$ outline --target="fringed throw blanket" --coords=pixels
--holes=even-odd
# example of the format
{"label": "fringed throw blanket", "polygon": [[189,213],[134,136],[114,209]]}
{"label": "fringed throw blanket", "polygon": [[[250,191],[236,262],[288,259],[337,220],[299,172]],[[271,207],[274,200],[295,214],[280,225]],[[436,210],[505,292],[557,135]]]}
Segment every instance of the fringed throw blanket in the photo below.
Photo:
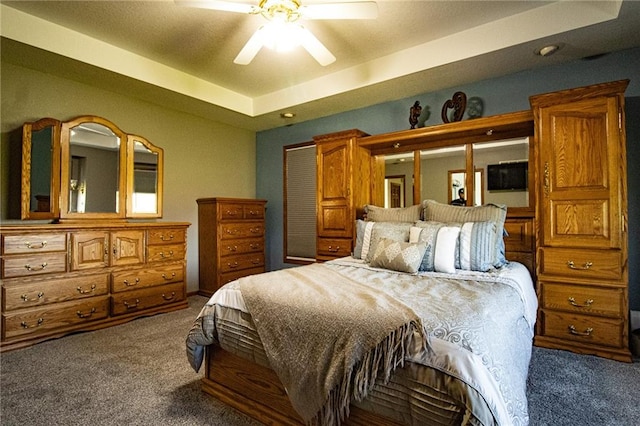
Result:
{"label": "fringed throw blanket", "polygon": [[387,380],[394,369],[403,364],[404,358],[427,349],[427,338],[419,318],[409,307],[385,293],[352,280],[340,273],[317,264],[295,268],[242,278],[239,282],[242,295],[253,319],[271,366],[286,388],[293,407],[308,424],[319,425],[339,424],[347,416],[351,399],[362,400],[373,386],[378,375]]}

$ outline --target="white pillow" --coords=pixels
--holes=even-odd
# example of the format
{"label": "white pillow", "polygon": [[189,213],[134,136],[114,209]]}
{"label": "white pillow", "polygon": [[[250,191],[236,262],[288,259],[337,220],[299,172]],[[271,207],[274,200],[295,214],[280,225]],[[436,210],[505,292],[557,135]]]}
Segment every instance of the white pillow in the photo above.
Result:
{"label": "white pillow", "polygon": [[435,271],[438,272],[455,273],[456,245],[460,231],[460,227],[454,227],[444,226],[439,229],[437,236],[437,243],[435,248],[434,265]]}

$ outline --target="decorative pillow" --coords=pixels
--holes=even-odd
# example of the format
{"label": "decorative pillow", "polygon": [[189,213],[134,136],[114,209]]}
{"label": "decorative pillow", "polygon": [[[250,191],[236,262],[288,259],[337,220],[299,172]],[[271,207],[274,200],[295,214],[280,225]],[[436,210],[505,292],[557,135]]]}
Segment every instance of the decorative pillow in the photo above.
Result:
{"label": "decorative pillow", "polygon": [[434,268],[436,272],[455,273],[455,265],[457,240],[461,229],[458,227],[442,226],[437,233],[437,243],[435,247],[434,264]]}
{"label": "decorative pillow", "polygon": [[369,266],[383,268],[402,272],[417,273],[419,267],[425,252],[425,244],[414,244],[406,242],[400,242],[385,238],[381,238],[376,247]]}
{"label": "decorative pillow", "polygon": [[460,269],[485,272],[493,268],[496,242],[496,222],[488,221],[486,222],[468,222],[463,224],[460,230],[459,241],[459,259]]}
{"label": "decorative pillow", "polygon": [[367,229],[371,226],[370,234],[368,237],[366,230],[365,231],[361,258],[366,260],[366,262],[370,262],[380,239],[385,238],[400,242],[408,242],[410,230],[412,223],[392,222],[375,222],[373,225],[367,225]]}
{"label": "decorative pillow", "polygon": [[[375,222],[360,220],[356,220],[356,243],[353,254],[353,258],[370,260],[373,253],[369,252],[373,246],[371,243],[373,240],[377,241],[381,236],[400,241],[408,241],[408,236],[411,223],[381,222]],[[376,230],[374,234],[374,227]]]}
{"label": "decorative pillow", "polygon": [[409,207],[399,208],[385,208],[367,204],[363,207],[365,212],[367,221],[384,222],[415,222],[416,220],[420,220],[420,216],[422,211],[422,206],[418,204]]}
{"label": "decorative pillow", "polygon": [[[437,242],[437,235],[438,231],[444,224],[440,222],[430,221],[432,222],[417,221],[410,231],[410,242],[413,243],[424,243],[426,247],[425,253],[419,269],[421,271],[434,271],[434,259],[435,249]],[[416,234],[418,238],[414,238]]]}
{"label": "decorative pillow", "polygon": [[452,222],[462,223],[471,222],[479,222],[490,221],[495,223],[496,227],[496,235],[494,251],[494,256],[492,262],[495,267],[500,267],[506,264],[504,242],[503,237],[504,227],[507,211],[506,205],[487,204],[482,206],[469,207],[459,206],[455,206],[439,203],[433,200],[424,200],[422,204],[424,220],[427,221]]}

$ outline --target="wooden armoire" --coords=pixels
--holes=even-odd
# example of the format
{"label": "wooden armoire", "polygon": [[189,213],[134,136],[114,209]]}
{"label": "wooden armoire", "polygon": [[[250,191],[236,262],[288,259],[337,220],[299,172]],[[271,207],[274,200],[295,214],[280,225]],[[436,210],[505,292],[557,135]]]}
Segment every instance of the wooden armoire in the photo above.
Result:
{"label": "wooden armoire", "polygon": [[624,105],[624,93],[629,80],[613,82],[530,97],[534,115],[537,152],[537,260],[539,311],[535,345],[607,357],[624,361],[632,361],[629,349],[628,292],[627,171]]}
{"label": "wooden armoire", "polygon": [[317,172],[316,203],[317,215],[317,259],[323,261],[351,255],[353,246],[355,218],[361,216],[363,205],[371,203],[373,190],[370,183],[380,180],[375,178],[377,172],[384,181],[384,166],[382,159],[376,160],[368,149],[359,146],[357,142],[359,137],[368,136],[364,132],[357,130],[346,131],[313,137],[316,144]]}

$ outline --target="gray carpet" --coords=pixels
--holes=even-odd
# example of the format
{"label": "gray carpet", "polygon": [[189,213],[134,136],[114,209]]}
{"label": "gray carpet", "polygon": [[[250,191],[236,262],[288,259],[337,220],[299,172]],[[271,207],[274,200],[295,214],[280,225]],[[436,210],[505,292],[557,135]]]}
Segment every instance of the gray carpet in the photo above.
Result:
{"label": "gray carpet", "polygon": [[[191,296],[188,309],[138,320],[119,326],[97,331],[72,335],[1,355],[1,400],[0,425],[212,425],[239,426],[258,424],[201,392],[199,379],[203,376],[192,371],[185,357],[184,340],[193,320],[206,301],[205,297]],[[532,425],[638,425],[640,418],[640,363],[628,364],[565,352],[534,348],[528,391]]]}

